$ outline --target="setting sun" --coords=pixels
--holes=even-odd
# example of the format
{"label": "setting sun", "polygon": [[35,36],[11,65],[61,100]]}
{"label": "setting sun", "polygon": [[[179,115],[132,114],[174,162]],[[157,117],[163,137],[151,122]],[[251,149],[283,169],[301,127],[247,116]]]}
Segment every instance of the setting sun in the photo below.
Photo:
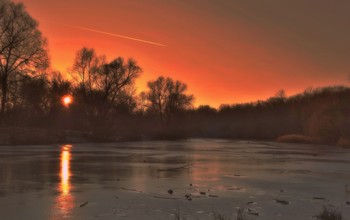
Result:
{"label": "setting sun", "polygon": [[67,95],[63,97],[62,100],[63,105],[67,107],[71,104],[73,100],[72,96],[68,95]]}
{"label": "setting sun", "polygon": [[301,220],[313,218],[321,220],[350,220],[350,28],[346,28],[350,20],[350,0],[331,1],[327,0],[293,1],[269,0],[102,0],[75,1],[45,0],[0,0],[0,219],[70,220],[123,218],[128,219],[268,219]]}

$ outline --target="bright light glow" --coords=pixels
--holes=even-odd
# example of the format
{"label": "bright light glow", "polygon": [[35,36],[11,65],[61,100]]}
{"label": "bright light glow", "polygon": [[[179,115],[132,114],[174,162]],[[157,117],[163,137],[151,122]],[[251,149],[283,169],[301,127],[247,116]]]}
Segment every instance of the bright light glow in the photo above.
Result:
{"label": "bright light glow", "polygon": [[58,191],[61,193],[56,197],[56,201],[53,208],[54,212],[54,213],[51,215],[56,217],[52,219],[67,219],[70,217],[72,210],[74,207],[74,196],[70,193],[72,186],[70,180],[71,175],[70,163],[71,157],[71,153],[70,151],[72,147],[71,145],[65,145],[61,147],[60,168],[61,168],[59,173],[60,179],[60,183],[58,186]]}
{"label": "bright light glow", "polygon": [[62,102],[64,106],[69,107],[69,106],[72,102],[73,100],[72,96],[68,95],[67,95],[62,98]]}
{"label": "bright light glow", "polygon": [[61,183],[60,185],[61,191],[63,195],[67,195],[70,191],[70,184],[69,179],[71,174],[70,173],[70,150],[71,146],[70,145],[66,145],[62,147],[61,158],[61,171],[60,175],[61,179]]}

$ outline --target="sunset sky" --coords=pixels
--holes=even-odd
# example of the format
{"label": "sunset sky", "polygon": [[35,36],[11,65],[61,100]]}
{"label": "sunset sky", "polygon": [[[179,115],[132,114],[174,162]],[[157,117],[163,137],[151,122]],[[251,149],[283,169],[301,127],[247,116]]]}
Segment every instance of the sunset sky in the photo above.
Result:
{"label": "sunset sky", "polygon": [[[280,89],[284,89],[289,96],[310,87],[349,83],[350,67],[350,1],[344,0],[331,1],[327,0],[295,0],[291,1],[271,0],[244,1],[240,0],[127,0],[61,0],[24,0],[27,10],[40,24],[39,28],[48,40],[52,67],[64,73],[71,67],[76,51],[84,46],[95,48],[98,54],[105,54],[109,60],[121,56],[127,58],[132,56],[145,71],[137,81],[138,91],[145,90],[147,82],[160,75],[169,76],[187,83],[189,87],[189,93],[195,94],[196,100],[195,105],[208,104],[217,107],[221,104],[254,101],[272,96]],[[128,37],[123,38],[116,35]]]}

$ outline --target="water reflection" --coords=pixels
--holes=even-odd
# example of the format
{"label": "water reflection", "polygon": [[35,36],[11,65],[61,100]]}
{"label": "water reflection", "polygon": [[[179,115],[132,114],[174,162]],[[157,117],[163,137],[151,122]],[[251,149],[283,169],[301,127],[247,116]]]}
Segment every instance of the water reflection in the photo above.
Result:
{"label": "water reflection", "polygon": [[70,165],[71,157],[71,151],[70,153],[72,146],[70,145],[65,145],[61,147],[60,164],[60,182],[58,186],[58,190],[59,194],[56,199],[56,201],[54,209],[55,215],[53,215],[54,219],[70,218],[69,217],[71,212],[74,206],[74,198],[72,194],[71,195],[71,190],[72,186],[70,181],[71,173]]}
{"label": "water reflection", "polygon": [[70,151],[71,145],[66,145],[62,147],[61,155],[61,159],[60,161],[61,165],[60,176],[61,182],[59,186],[60,188],[60,192],[64,195],[68,195],[70,191],[70,174],[71,176],[70,167],[70,156],[71,158]]}

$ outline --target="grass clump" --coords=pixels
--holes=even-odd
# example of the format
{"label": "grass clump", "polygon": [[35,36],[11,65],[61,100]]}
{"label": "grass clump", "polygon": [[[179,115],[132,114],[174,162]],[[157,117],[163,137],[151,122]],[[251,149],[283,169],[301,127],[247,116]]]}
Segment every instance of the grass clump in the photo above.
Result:
{"label": "grass clump", "polygon": [[333,208],[328,207],[324,206],[322,212],[314,217],[316,217],[316,219],[321,220],[341,220],[343,219],[341,213],[336,210]]}
{"label": "grass clump", "polygon": [[238,209],[237,214],[237,216],[236,220],[248,220],[248,219],[245,214],[243,209],[239,208],[241,209]]}
{"label": "grass clump", "polygon": [[239,208],[237,212],[237,217],[235,219],[233,218],[227,217],[226,215],[218,213],[214,213],[214,220],[245,220],[249,220],[244,211],[244,209]]}

